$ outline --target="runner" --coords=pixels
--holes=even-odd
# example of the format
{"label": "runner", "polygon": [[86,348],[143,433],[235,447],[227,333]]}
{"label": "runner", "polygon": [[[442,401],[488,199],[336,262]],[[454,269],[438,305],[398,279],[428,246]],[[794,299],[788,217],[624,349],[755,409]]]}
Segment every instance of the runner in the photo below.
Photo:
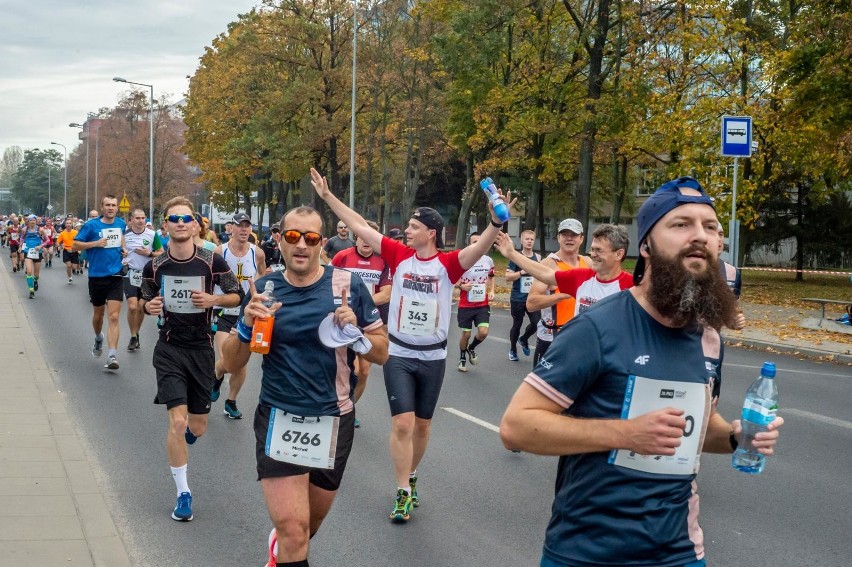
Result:
{"label": "runner", "polygon": [[7,233],[6,228],[8,223],[8,219],[5,214],[0,217],[0,247],[5,247],[7,243]]}
{"label": "runner", "polygon": [[141,209],[134,209],[131,218],[131,223],[124,234],[124,244],[127,254],[123,261],[127,272],[123,279],[124,294],[127,300],[127,319],[131,337],[126,350],[131,351],[138,350],[141,346],[139,334],[145,315],[140,300],[141,294],[142,272],[145,266],[150,259],[163,253],[163,248],[156,233],[146,226],[146,218],[145,211]]}
{"label": "runner", "polygon": [[[227,243],[217,246],[215,251],[223,257],[241,285],[244,293],[248,292],[251,281],[260,277],[266,273],[265,255],[261,249],[248,241],[252,226],[250,217],[244,213],[238,213],[233,218],[234,224],[231,237]],[[239,306],[216,308],[216,321],[215,344],[218,356],[215,368],[215,379],[212,386],[211,401],[216,402],[219,398],[225,372],[222,362],[222,344],[236,324],[239,313]],[[236,399],[246,379],[247,368],[243,367],[232,369],[229,380],[229,396],[225,401],[223,411],[229,419],[242,419],[242,413],[237,406]]]}
{"label": "runner", "polygon": [[62,259],[66,267],[66,273],[69,285],[73,284],[73,275],[76,275],[79,269],[79,253],[73,250],[74,240],[78,233],[72,222],[66,222],[64,230],[60,232],[57,238],[57,244],[63,251],[63,255]]}
{"label": "runner", "polygon": [[44,252],[44,248],[47,241],[46,231],[37,226],[37,218],[34,214],[27,217],[27,223],[20,235],[21,248],[21,252],[25,257],[25,264],[26,276],[30,299],[35,298],[35,293],[39,288],[39,275]]}
{"label": "runner", "polygon": [[[457,285],[460,290],[457,317],[458,326],[461,330],[461,335],[459,343],[460,355],[458,370],[467,373],[466,356],[472,365],[477,365],[477,356],[474,349],[484,341],[488,334],[490,319],[490,302],[494,297],[495,288],[494,265],[492,258],[486,254],[481,257],[476,263],[463,274]],[[479,232],[468,235],[468,245],[476,244],[480,238]],[[478,333],[470,343],[471,330],[475,326]]]}
{"label": "runner", "polygon": [[13,272],[17,272],[21,267],[19,251],[20,243],[20,228],[17,217],[13,214],[10,218],[7,228],[10,253],[10,258]]}
{"label": "runner", "polygon": [[395,521],[407,521],[410,517],[410,510],[420,502],[417,486],[417,468],[427,449],[432,419],[445,373],[449,325],[453,286],[486,252],[502,225],[494,217],[478,242],[458,251],[446,253],[439,250],[443,245],[443,219],[435,209],[420,207],[414,212],[406,230],[406,245],[385,237],[370,227],[362,217],[339,201],[330,191],[326,180],[316,170],[311,169],[312,185],[317,193],[343,222],[381,254],[394,273],[389,311],[389,358],[383,369],[387,393],[392,416],[390,450],[397,487],[390,518]]}
{"label": "runner", "polygon": [[[356,234],[355,247],[344,249],[337,253],[332,260],[331,264],[336,267],[343,268],[358,274],[371,291],[373,302],[377,307],[383,323],[387,325],[388,308],[391,292],[391,281],[389,268],[387,264],[373,249],[365,240]],[[355,365],[355,370],[357,381],[354,390],[354,400],[356,404],[362,396],[366,386],[372,364],[363,356],[357,355]],[[378,232],[378,224],[372,221],[366,221],[369,227]],[[355,423],[356,428],[360,427],[360,420],[356,418]]]}
{"label": "runner", "polygon": [[[533,277],[510,261],[507,267],[505,279],[512,284],[510,299],[510,311],[513,321],[509,336],[510,346],[507,358],[511,361],[518,361],[517,346],[519,338],[524,356],[530,356],[530,350],[528,340],[535,332],[541,316],[540,311],[527,309],[526,304],[528,295],[533,283]],[[525,230],[520,235],[521,247],[521,254],[526,258],[539,262],[541,258],[533,249],[535,238],[535,232],[531,230]],[[520,330],[525,316],[529,317],[529,323],[521,336]]]}
{"label": "runner", "polygon": [[52,262],[54,255],[54,245],[57,233],[53,223],[53,219],[49,218],[45,219],[42,231],[45,238],[44,249],[44,255],[43,259],[46,268],[52,268]]}
{"label": "runner", "polygon": [[[161,322],[159,337],[154,349],[153,362],[157,377],[157,394],[153,403],[167,405],[169,425],[166,441],[166,449],[171,472],[176,486],[177,500],[171,516],[175,521],[190,521],[194,518],[192,511],[192,494],[187,481],[188,447],[205,433],[211,404],[210,397],[214,368],[214,350],[210,327],[214,305],[237,306],[242,298],[242,290],[226,262],[213,252],[194,246],[192,226],[194,222],[192,203],[184,197],[175,197],[164,205],[164,215],[168,222],[171,242],[168,252],[155,257],[144,266],[141,295],[143,312],[159,317]],[[214,295],[214,285],[218,285],[225,294]]]}
{"label": "runner", "polygon": [[355,274],[329,266],[321,268],[319,261],[323,222],[318,213],[310,207],[298,207],[285,214],[281,222],[282,250],[287,267],[286,272],[274,272],[258,280],[255,284],[263,289],[268,281],[274,282],[272,309],[263,306],[266,296],[254,292],[250,301],[244,303],[243,316],[223,346],[225,367],[229,370],[246,366],[251,353],[248,347],[255,318],[275,315],[269,355],[263,357],[260,399],[254,418],[257,470],[269,515],[275,526],[270,535],[268,566],[307,567],[309,539],[316,534],[329,511],[341,482],[352,446],[355,416],[350,379],[355,351],[344,346],[350,341],[331,340],[337,348],[326,346],[318,339],[318,329],[327,328],[329,336],[351,330],[354,338],[363,333],[369,343],[359,342],[362,351],[372,362],[381,364],[387,359],[387,337],[367,288]]}
{"label": "runner", "polygon": [[118,201],[114,195],[106,195],[101,199],[102,217],[91,219],[79,230],[74,243],[74,251],[86,251],[89,264],[88,284],[90,300],[93,306],[92,326],[95,334],[92,355],[99,358],[102,354],[104,338],[102,331],[105,311],[108,319],[108,360],[105,367],[116,371],[119,367],[116,356],[119,337],[119,319],[123,297],[122,259],[126,254],[123,235],[126,230],[126,223],[117,217]]}

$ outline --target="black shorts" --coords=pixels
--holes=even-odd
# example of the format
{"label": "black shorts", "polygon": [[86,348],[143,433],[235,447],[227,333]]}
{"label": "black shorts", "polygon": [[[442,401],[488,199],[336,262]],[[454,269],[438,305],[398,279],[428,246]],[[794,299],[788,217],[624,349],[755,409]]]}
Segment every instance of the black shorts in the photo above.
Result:
{"label": "black shorts", "polygon": [[235,327],[237,323],[238,317],[237,315],[219,315],[217,318],[217,327],[216,332],[220,332],[229,333],[231,329]]}
{"label": "black shorts", "polygon": [[490,316],[490,306],[479,306],[481,307],[459,308],[457,315],[458,327],[463,330],[470,330],[474,327],[489,326]]}
{"label": "black shorts", "polygon": [[18,252],[19,250],[19,244],[17,243],[10,242],[9,244],[10,250],[10,254],[14,254]]}
{"label": "black shorts", "polygon": [[71,251],[63,250],[63,254],[62,259],[64,264],[69,262],[73,264],[79,264],[79,252],[75,251]]}
{"label": "black shorts", "polygon": [[141,298],[141,287],[136,287],[131,284],[130,278],[126,277],[123,277],[123,288],[124,296],[129,299],[132,298]]}
{"label": "black shorts", "polygon": [[88,277],[88,284],[90,300],[93,306],[97,307],[105,305],[107,301],[123,301],[123,278],[119,275],[114,276],[94,277]]}
{"label": "black shorts", "polygon": [[353,444],[355,411],[340,416],[334,469],[322,469],[300,466],[275,460],[266,455],[265,450],[271,407],[259,404],[256,410],[254,420],[254,426],[256,441],[256,455],[258,479],[286,477],[308,474],[310,484],[329,491],[335,491],[339,488]]}
{"label": "black shorts", "polygon": [[446,359],[428,361],[391,355],[383,367],[383,372],[386,390],[392,416],[404,413],[414,412],[416,417],[423,419],[432,419],[437,404],[445,373]]}
{"label": "black shorts", "polygon": [[214,377],[215,356],[212,347],[194,348],[176,347],[159,339],[154,349],[153,363],[157,379],[157,394],[154,400],[154,404],[165,404],[168,410],[181,405],[187,405],[189,414],[209,414],[211,405],[211,393]]}

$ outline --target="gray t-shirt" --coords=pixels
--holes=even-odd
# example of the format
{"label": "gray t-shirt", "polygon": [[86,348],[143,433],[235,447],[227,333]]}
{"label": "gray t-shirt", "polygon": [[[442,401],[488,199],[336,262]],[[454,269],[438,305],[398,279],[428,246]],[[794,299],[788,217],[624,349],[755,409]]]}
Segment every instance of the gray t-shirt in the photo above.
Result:
{"label": "gray t-shirt", "polygon": [[336,254],[341,251],[355,246],[355,244],[350,238],[342,239],[338,236],[336,236],[329,238],[324,248],[324,249],[330,260],[333,259]]}

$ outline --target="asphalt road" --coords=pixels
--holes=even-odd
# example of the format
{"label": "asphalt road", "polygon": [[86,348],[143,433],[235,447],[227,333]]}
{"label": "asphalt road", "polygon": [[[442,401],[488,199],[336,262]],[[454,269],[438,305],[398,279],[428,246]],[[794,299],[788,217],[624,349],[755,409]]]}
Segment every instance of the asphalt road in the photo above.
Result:
{"label": "asphalt road", "polygon": [[[195,520],[181,525],[169,517],[176,496],[165,455],[166,410],[152,403],[156,388],[151,356],[157,329],[149,317],[142,330],[142,350],[132,353],[124,352],[129,336],[123,311],[118,372],[102,369],[106,359],[91,358],[92,333],[85,275],[66,286],[64,269],[57,263],[44,270],[37,299],[28,300],[23,276],[13,275],[18,291],[69,407],[69,412],[90,454],[117,524],[135,566],[263,565],[270,524],[255,475],[251,416],[258,396],[260,360],[253,357],[239,404],[247,418],[233,422],[223,416],[221,400],[214,405],[206,435],[190,450],[189,475]],[[419,470],[422,504],[406,525],[393,525],[387,519],[395,489],[387,448],[389,417],[380,368],[375,368],[357,413],[364,425],[357,432],[352,456],[333,510],[311,545],[311,564],[358,567],[405,566],[534,566],[538,561],[552,496],[556,459],[508,452],[502,446],[495,430],[507,402],[531,366],[529,357],[513,364],[506,359],[509,314],[497,309],[492,318],[492,336],[478,349],[480,362],[465,375],[456,370],[457,347],[452,348],[429,451]],[[777,361],[781,409],[787,423],[777,456],[771,459],[764,474],[755,478],[733,470],[728,456],[706,455],[698,480],[709,565],[812,565],[824,567],[849,565],[852,489],[848,480],[852,464],[852,412],[849,408],[852,368],[739,349],[727,349],[719,410],[731,419],[764,359]],[[455,328],[450,335],[451,346],[458,340]]]}

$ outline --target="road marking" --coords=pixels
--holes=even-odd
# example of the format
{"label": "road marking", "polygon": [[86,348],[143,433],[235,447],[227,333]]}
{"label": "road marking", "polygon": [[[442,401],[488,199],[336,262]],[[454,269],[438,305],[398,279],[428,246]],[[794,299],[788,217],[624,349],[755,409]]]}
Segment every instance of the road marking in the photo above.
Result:
{"label": "road marking", "polygon": [[[794,373],[814,375],[847,378],[852,378],[849,374],[826,373],[817,371],[807,371],[791,369],[785,369],[780,367],[776,369],[778,373]],[[763,366],[747,365],[728,363],[724,363],[722,368],[729,367],[733,367],[753,369],[760,370]]]}
{"label": "road marking", "polygon": [[482,420],[459,410],[449,407],[442,407],[441,409],[471,422],[494,432],[499,433],[499,427]]}
{"label": "road marking", "polygon": [[789,414],[807,418],[827,424],[836,426],[848,429],[852,429],[852,422],[842,420],[803,410],[792,408],[779,409],[782,415]]}

